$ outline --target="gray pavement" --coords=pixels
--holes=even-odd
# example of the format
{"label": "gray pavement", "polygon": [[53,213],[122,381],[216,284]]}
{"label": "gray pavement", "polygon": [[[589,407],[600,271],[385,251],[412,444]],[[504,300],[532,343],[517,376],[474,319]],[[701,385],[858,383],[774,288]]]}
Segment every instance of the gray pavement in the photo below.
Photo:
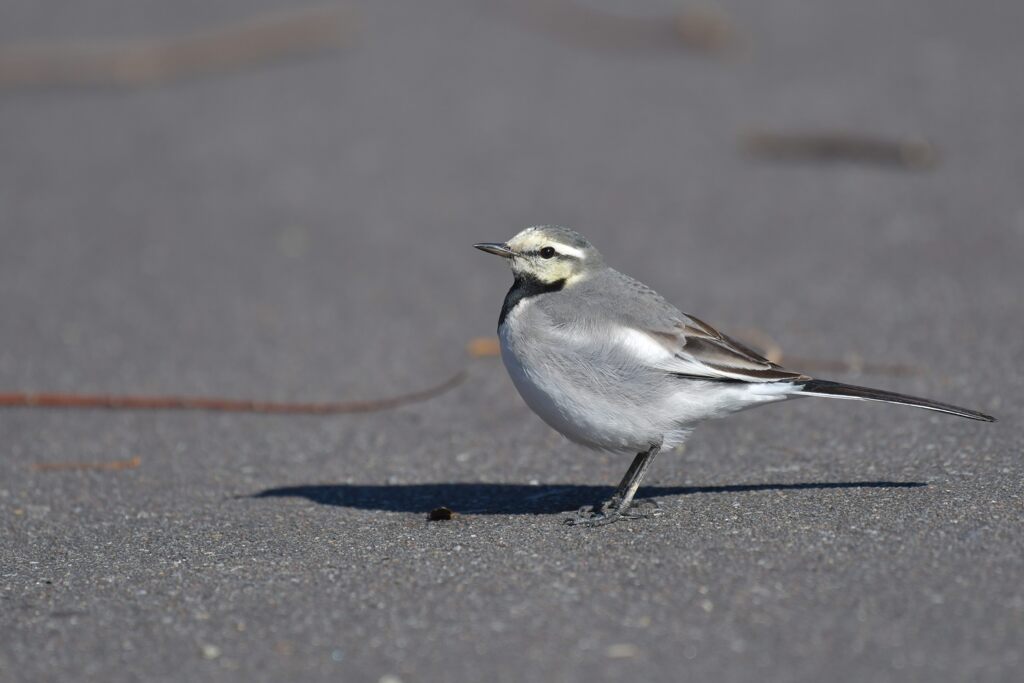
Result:
{"label": "gray pavement", "polygon": [[[359,41],[340,52],[157,87],[24,89],[0,91],[0,389],[208,395],[284,400],[368,398],[423,388],[468,365],[468,381],[442,398],[388,412],[328,417],[13,409],[0,412],[0,681],[323,680],[364,681],[909,681],[1018,680],[1024,661],[1024,501],[1021,418],[1024,407],[1024,148],[1021,144],[1024,4],[1014,1],[717,2],[743,37],[743,48],[723,59],[675,50],[586,46],[534,28],[518,3],[360,2]],[[986,425],[906,409],[811,400],[766,408],[700,428],[683,452],[660,457],[641,495],[658,497],[664,516],[590,531],[560,526],[562,514],[607,492],[629,463],[569,445],[528,412],[496,359],[466,357],[468,339],[492,334],[509,274],[470,246],[539,222],[567,223],[589,235],[614,266],[643,279],[681,307],[739,335],[765,332],[792,357],[897,364],[913,372],[824,375],[942,399],[994,413],[1002,421]],[[121,37],[180,32],[289,3],[6,0],[0,4],[0,41]],[[928,138],[942,150],[939,168],[918,173],[854,164],[772,163],[743,156],[736,141],[751,129],[827,129]],[[137,458],[141,465],[121,471],[39,471],[38,464]],[[425,513],[441,504],[463,513],[451,522],[427,523]],[[655,17],[675,4],[645,0],[630,11]]]}

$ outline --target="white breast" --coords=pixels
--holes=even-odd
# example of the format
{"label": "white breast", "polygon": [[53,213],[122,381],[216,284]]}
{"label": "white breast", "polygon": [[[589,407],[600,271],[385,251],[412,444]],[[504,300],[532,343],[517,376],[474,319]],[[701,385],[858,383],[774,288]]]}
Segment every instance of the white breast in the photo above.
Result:
{"label": "white breast", "polygon": [[563,389],[549,370],[543,366],[541,359],[532,357],[524,347],[527,341],[516,334],[516,329],[524,309],[531,305],[530,301],[521,301],[509,314],[499,332],[502,360],[516,388],[529,407],[548,424],[569,438],[578,441],[585,440],[585,435],[580,433],[575,424],[566,419],[565,408],[556,398],[563,394]]}
{"label": "white breast", "polygon": [[499,331],[502,358],[511,379],[527,405],[550,426],[572,441],[594,448],[615,451],[637,452],[648,447],[652,438],[657,439],[660,435],[652,433],[638,422],[639,414],[609,405],[610,398],[578,386],[566,379],[564,369],[554,347],[542,345],[522,333],[523,318],[532,302],[527,300],[519,303],[509,314]]}

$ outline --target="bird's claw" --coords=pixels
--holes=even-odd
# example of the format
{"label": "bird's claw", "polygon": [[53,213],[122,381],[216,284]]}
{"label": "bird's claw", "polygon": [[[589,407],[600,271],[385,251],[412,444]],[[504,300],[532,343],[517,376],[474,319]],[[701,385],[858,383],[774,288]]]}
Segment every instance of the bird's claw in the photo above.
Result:
{"label": "bird's claw", "polygon": [[630,519],[643,519],[661,516],[664,513],[656,499],[643,499],[645,500],[636,501],[626,510],[622,512],[623,516]]}
{"label": "bird's claw", "polygon": [[582,506],[574,516],[566,519],[563,524],[571,526],[599,527],[630,519],[643,519],[656,517],[662,514],[659,503],[652,499],[638,501],[623,509],[619,508],[619,501],[614,498],[600,505],[600,510],[595,510],[593,505]]}
{"label": "bird's claw", "polygon": [[603,526],[619,521],[622,517],[618,511],[606,511],[603,505],[601,511],[595,511],[594,506],[588,505],[580,508],[575,515],[564,520],[564,524],[570,526],[598,527]]}

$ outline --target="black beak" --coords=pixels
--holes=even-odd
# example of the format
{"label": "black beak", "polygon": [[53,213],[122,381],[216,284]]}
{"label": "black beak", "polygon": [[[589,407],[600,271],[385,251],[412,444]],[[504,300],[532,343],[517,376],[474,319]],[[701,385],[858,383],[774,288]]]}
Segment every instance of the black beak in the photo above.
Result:
{"label": "black beak", "polygon": [[488,253],[500,256],[504,258],[510,258],[515,254],[505,243],[479,243],[473,245],[475,248]]}

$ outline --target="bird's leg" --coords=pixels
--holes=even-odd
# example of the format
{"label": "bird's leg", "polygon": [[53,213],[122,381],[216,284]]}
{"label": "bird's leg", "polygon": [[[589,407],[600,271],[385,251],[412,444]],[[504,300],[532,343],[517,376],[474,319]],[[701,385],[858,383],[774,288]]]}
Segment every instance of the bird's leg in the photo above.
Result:
{"label": "bird's leg", "polygon": [[601,513],[617,512],[623,513],[631,506],[635,495],[643,478],[660,450],[660,446],[652,445],[649,450],[638,454],[633,461],[611,498],[601,505]]}
{"label": "bird's leg", "polygon": [[586,506],[579,511],[575,517],[565,521],[568,525],[601,526],[625,519],[655,516],[659,513],[655,502],[653,511],[642,513],[631,510],[633,500],[642,480],[660,449],[660,444],[652,444],[648,450],[638,453],[612,496],[595,510],[590,506]]}

